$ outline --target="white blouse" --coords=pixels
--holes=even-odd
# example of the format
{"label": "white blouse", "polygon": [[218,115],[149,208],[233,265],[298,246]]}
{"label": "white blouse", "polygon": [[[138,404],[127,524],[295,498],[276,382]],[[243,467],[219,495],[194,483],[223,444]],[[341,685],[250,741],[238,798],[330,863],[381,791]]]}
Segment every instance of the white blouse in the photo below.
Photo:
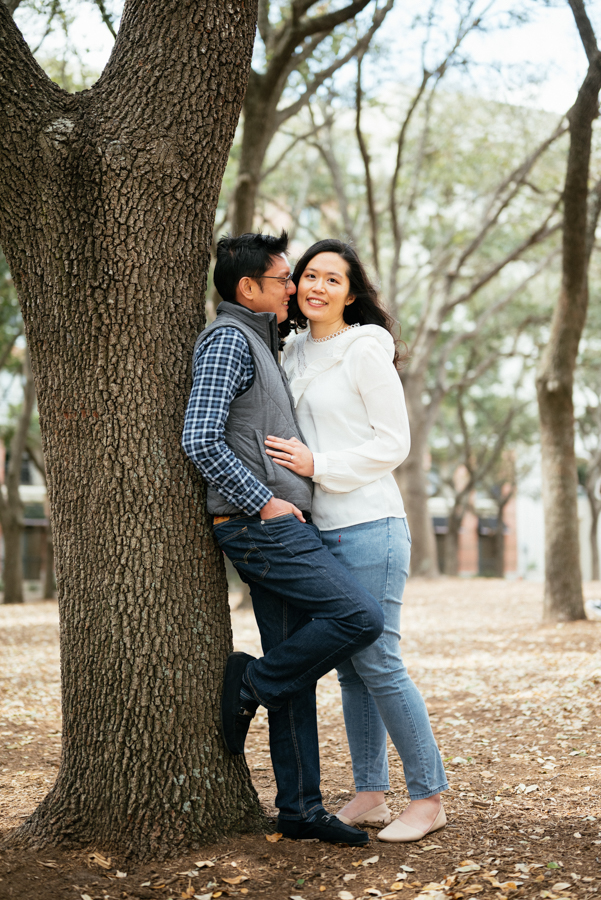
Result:
{"label": "white blouse", "polygon": [[394,340],[385,329],[375,325],[353,327],[327,342],[311,342],[308,331],[289,337],[283,353],[283,366],[290,382],[301,429],[314,457],[314,492],[312,516],[320,530],[331,530],[388,517],[405,517],[403,501],[392,471],[407,458],[410,447],[410,432],[402,385],[393,364]]}

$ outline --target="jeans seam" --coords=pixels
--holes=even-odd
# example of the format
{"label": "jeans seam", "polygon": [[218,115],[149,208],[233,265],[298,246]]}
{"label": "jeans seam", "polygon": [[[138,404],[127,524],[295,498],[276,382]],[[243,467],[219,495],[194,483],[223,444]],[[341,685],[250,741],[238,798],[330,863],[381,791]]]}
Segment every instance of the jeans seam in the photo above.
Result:
{"label": "jeans seam", "polygon": [[288,712],[290,725],[291,735],[295,751],[298,775],[298,795],[299,811],[302,817],[306,819],[306,813],[304,809],[303,786],[302,769],[294,720],[292,699],[288,699]]}

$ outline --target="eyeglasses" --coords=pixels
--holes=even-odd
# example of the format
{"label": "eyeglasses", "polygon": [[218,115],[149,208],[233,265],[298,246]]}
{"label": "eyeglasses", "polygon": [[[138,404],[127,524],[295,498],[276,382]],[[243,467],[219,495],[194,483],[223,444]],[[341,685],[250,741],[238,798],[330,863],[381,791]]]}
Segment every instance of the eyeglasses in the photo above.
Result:
{"label": "eyeglasses", "polygon": [[280,276],[269,276],[263,275],[255,280],[260,280],[263,278],[267,278],[271,279],[278,280],[281,285],[287,288],[292,280],[292,274],[286,277]]}

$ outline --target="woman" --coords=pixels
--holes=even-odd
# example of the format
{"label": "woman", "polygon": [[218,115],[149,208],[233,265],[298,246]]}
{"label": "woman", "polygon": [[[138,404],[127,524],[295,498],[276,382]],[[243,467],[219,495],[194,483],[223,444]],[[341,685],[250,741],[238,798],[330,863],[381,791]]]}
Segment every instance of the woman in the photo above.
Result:
{"label": "woman", "polygon": [[[337,814],[348,825],[388,825],[377,835],[380,840],[394,842],[415,841],[447,824],[440,793],[448,788],[441,757],[433,736],[425,703],[406,671],[400,653],[400,605],[409,567],[410,537],[402,500],[392,472],[408,455],[410,443],[409,427],[402,387],[396,368],[399,358],[392,333],[393,321],[378,303],[377,294],[353,248],[337,240],[324,240],[313,245],[298,262],[293,277],[298,293],[290,299],[289,314],[292,325],[309,330],[291,337],[285,347],[283,364],[294,395],[300,425],[309,447],[298,441],[269,436],[266,449],[276,462],[314,480],[313,518],[327,547],[383,605],[386,629],[378,641],[337,668],[357,795]],[[388,731],[402,761],[411,803],[393,823],[383,793],[389,789],[386,741]]]}

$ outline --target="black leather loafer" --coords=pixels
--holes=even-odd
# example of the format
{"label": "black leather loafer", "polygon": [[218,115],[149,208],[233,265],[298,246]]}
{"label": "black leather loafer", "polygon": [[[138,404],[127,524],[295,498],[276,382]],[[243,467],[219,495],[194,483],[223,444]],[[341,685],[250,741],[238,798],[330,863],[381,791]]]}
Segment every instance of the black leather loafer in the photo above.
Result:
{"label": "black leather loafer", "polygon": [[287,820],[278,818],[277,825],[277,830],[285,837],[298,840],[315,839],[326,842],[353,845],[366,845],[369,841],[369,836],[366,832],[345,824],[333,815],[323,810],[313,821],[301,820]]}
{"label": "black leather loafer", "polygon": [[256,658],[244,652],[233,652],[228,657],[224,677],[221,705],[221,725],[224,741],[229,751],[236,756],[244,753],[244,745],[250,724],[257,708],[252,709],[252,703],[247,708],[241,701],[240,694],[244,672],[249,662]]}

